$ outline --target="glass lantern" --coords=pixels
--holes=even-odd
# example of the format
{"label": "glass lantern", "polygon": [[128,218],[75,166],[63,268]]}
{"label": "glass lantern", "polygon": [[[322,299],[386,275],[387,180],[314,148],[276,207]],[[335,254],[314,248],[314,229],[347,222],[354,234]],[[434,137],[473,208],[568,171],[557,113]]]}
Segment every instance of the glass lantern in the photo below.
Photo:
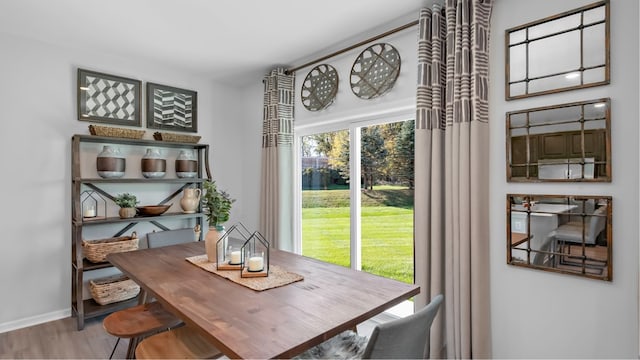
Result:
{"label": "glass lantern", "polygon": [[267,277],[269,272],[269,250],[270,244],[260,233],[256,231],[251,236],[243,245],[241,249],[242,264],[241,277]]}
{"label": "glass lantern", "polygon": [[237,270],[242,269],[243,263],[243,258],[241,254],[241,245],[251,238],[251,234],[242,223],[237,223],[229,228],[219,239],[216,244],[216,270]]}
{"label": "glass lantern", "polygon": [[106,217],[106,201],[104,197],[96,191],[90,190],[86,190],[81,193],[80,198],[81,206],[80,210],[84,221],[97,219]]}

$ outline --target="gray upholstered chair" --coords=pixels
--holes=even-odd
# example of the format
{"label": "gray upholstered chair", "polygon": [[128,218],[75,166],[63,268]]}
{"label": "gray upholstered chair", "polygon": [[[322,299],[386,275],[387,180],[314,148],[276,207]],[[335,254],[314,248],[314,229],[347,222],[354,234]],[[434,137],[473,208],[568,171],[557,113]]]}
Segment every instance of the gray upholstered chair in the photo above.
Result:
{"label": "gray upholstered chair", "polygon": [[[135,350],[138,343],[142,338],[151,334],[178,326],[182,324],[181,320],[165,310],[158,302],[151,302],[129,308],[112,313],[103,320],[103,327],[109,334],[118,337],[109,358],[112,358],[121,338],[129,338],[129,343],[126,358],[133,358],[135,354]],[[190,228],[173,230],[147,233],[148,248],[153,248],[191,242],[195,240],[194,230]],[[145,301],[147,295],[141,295]]]}
{"label": "gray upholstered chair", "polygon": [[[584,226],[582,220],[576,220],[568,222],[559,226],[548,234],[540,250],[545,251],[557,252],[561,253],[560,258],[557,258],[557,254],[552,255],[548,253],[538,252],[535,257],[533,263],[535,265],[548,265],[555,266],[559,263],[563,264],[567,264],[566,257],[571,257],[571,244],[582,244],[584,239],[584,244],[588,246],[597,244],[599,235],[605,230],[607,221],[607,205],[596,208],[591,215],[586,215]],[[606,261],[597,259],[590,259],[590,260],[607,263]],[[595,268],[601,268],[599,265]]]}
{"label": "gray upholstered chair", "polygon": [[[598,236],[605,228],[607,217],[607,205],[597,208],[592,215],[586,215],[590,219],[585,222],[584,240],[585,244],[590,245],[596,244]],[[557,228],[551,233],[556,241],[562,242],[579,243],[581,244],[583,240],[583,224],[581,220],[577,221],[572,221],[562,225]]]}
{"label": "gray upholstered chair", "polygon": [[352,358],[375,359],[409,359],[424,358],[429,345],[430,329],[433,321],[443,300],[443,295],[436,295],[429,304],[415,313],[404,318],[399,319],[376,325],[369,339],[363,336],[358,335],[352,331],[346,331],[331,339],[297,356],[296,359],[348,359]]}

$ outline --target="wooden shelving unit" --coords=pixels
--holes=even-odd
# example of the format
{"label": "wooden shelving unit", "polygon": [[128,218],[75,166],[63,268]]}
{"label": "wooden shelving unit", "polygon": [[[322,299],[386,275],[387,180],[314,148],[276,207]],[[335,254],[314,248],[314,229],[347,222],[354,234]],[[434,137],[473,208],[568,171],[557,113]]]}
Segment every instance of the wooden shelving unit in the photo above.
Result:
{"label": "wooden shelving unit", "polygon": [[[195,213],[189,214],[178,212],[165,213],[159,216],[137,216],[133,218],[122,219],[116,216],[88,220],[83,218],[82,213],[81,195],[83,190],[91,190],[100,194],[108,201],[113,200],[113,195],[100,187],[105,184],[118,184],[118,188],[122,188],[122,192],[127,192],[126,184],[176,184],[180,187],[159,203],[166,204],[180,194],[185,187],[195,186],[201,189],[204,181],[212,179],[209,164],[209,145],[205,144],[181,143],[150,140],[104,137],[88,135],[73,135],[72,140],[72,200],[72,214],[71,219],[72,239],[71,254],[72,276],[72,292],[71,301],[72,315],[76,317],[78,330],[82,330],[86,319],[100,316],[135,305],[139,300],[135,298],[108,305],[99,305],[92,299],[83,299],[83,284],[85,272],[113,267],[109,262],[92,263],[84,259],[82,251],[83,228],[96,225],[113,224],[119,229],[112,237],[120,236],[140,222],[148,222],[164,230],[170,230],[161,223],[169,219],[195,219],[195,223],[203,227],[206,216],[200,210]],[[136,147],[149,147],[174,149],[189,149],[197,151],[198,171],[197,178],[173,178],[149,179],[143,178],[141,172],[139,177],[110,179],[91,177],[83,177],[81,170],[81,143],[97,143],[107,145],[120,145]]]}

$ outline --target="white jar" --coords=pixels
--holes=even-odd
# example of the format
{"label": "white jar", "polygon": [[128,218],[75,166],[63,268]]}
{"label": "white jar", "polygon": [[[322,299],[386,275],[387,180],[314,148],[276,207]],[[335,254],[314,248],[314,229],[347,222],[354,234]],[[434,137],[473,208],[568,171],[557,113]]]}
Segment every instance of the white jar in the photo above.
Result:
{"label": "white jar", "polygon": [[96,159],[96,165],[97,171],[99,176],[103,178],[118,178],[122,177],[125,173],[126,163],[125,158],[121,156],[119,150],[111,147],[112,146],[105,145],[101,153],[99,153]]}
{"label": "white jar", "polygon": [[148,148],[144,156],[141,161],[141,165],[142,175],[147,178],[161,178],[165,176],[166,172],[166,159],[164,159],[160,153],[160,151],[156,149]]}
{"label": "white jar", "polygon": [[193,178],[197,176],[198,165],[192,150],[181,150],[175,162],[175,166],[176,176],[179,178]]}

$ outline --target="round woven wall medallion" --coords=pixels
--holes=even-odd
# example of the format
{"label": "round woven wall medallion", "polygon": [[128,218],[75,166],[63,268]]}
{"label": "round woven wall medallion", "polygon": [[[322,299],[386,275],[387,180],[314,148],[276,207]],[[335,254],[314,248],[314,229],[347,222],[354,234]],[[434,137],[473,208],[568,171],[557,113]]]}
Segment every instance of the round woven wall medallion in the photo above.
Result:
{"label": "round woven wall medallion", "polygon": [[303,105],[310,111],[318,111],[324,109],[333,103],[338,89],[338,74],[335,68],[330,65],[322,64],[313,68],[307,75],[302,85],[301,97]]}
{"label": "round woven wall medallion", "polygon": [[392,89],[399,74],[401,62],[400,55],[394,47],[386,43],[378,43],[369,47],[362,52],[355,61],[352,67],[350,80],[351,88],[355,95],[363,99],[373,99],[386,93]]}

